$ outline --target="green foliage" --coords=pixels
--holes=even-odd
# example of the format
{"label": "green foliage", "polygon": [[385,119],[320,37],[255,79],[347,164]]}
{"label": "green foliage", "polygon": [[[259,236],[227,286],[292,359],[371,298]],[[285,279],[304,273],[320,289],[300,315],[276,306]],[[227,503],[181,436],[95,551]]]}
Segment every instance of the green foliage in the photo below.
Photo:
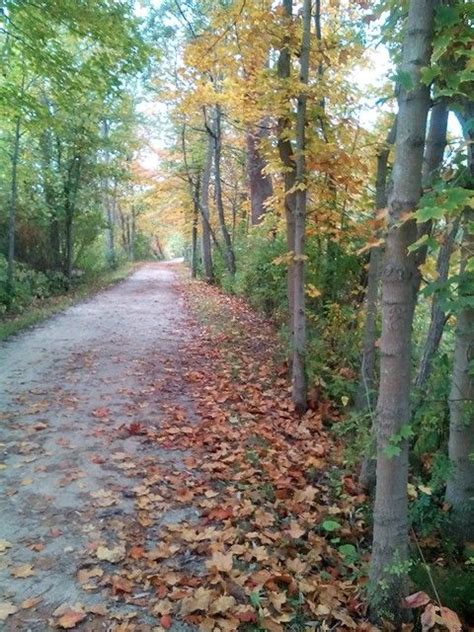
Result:
{"label": "green foliage", "polygon": [[473,194],[471,190],[461,187],[453,187],[447,188],[444,186],[440,185],[433,190],[427,193],[422,197],[419,208],[415,214],[418,222],[424,222],[431,220],[441,219],[447,216],[454,216],[463,212],[466,206],[473,204]]}
{"label": "green foliage", "polygon": [[341,526],[337,521],[331,520],[325,520],[321,525],[321,527],[324,531],[329,532],[333,532],[338,530],[342,527]]}
{"label": "green foliage", "polygon": [[413,437],[414,434],[412,426],[408,424],[403,424],[400,429],[398,433],[391,435],[387,444],[384,449],[384,453],[388,458],[392,458],[400,455],[401,451],[400,444],[405,441]]}
{"label": "green foliage", "polygon": [[235,293],[246,296],[252,305],[263,312],[274,317],[278,321],[283,322],[287,313],[286,267],[274,264],[274,260],[284,254],[286,250],[286,245],[284,236],[281,232],[277,232],[269,218],[262,225],[253,228],[247,237],[244,233],[238,237],[235,246],[237,264],[237,272],[233,286]]}
{"label": "green foliage", "polygon": [[418,590],[422,590],[429,594],[435,602],[438,596],[434,594],[433,587],[434,584],[442,604],[447,607],[458,613],[463,613],[468,617],[472,617],[474,613],[474,570],[468,566],[463,568],[458,565],[449,566],[444,568],[431,563],[428,568],[421,560],[418,564],[414,565],[410,574],[413,582]]}

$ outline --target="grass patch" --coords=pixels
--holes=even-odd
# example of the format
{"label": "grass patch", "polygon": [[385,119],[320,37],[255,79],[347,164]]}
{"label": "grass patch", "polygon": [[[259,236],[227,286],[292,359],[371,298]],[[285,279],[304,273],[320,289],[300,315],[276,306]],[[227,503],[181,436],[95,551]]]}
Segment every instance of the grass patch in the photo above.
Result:
{"label": "grass patch", "polygon": [[117,268],[89,278],[66,294],[47,298],[29,307],[22,313],[12,316],[7,316],[0,319],[0,341],[7,339],[7,338],[39,323],[75,304],[126,278],[136,269],[138,264],[127,263]]}

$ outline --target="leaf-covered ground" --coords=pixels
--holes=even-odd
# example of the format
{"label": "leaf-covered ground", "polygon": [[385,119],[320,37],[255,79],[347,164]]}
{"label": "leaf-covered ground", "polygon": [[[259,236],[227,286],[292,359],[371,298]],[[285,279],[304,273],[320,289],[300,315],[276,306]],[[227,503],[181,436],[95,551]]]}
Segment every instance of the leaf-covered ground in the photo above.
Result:
{"label": "leaf-covered ground", "polygon": [[[363,575],[367,530],[364,520],[364,497],[342,466],[342,452],[330,428],[339,420],[329,404],[318,401],[301,421],[293,414],[286,374],[273,328],[241,301],[204,284],[190,282],[166,265],[147,266],[121,285],[74,309],[0,350],[12,360],[19,344],[24,362],[0,374],[12,395],[2,402],[4,496],[0,510],[9,517],[0,527],[0,617],[6,630],[50,630],[59,629],[132,631],[333,630],[375,630],[364,620]],[[45,344],[46,363],[40,351]]]}

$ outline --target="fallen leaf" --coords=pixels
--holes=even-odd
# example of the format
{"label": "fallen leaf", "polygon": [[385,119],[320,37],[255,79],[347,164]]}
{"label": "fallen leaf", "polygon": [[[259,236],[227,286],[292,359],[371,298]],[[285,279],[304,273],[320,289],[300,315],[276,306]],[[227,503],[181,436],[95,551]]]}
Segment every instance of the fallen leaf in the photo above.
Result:
{"label": "fallen leaf", "polygon": [[462,632],[462,625],[460,620],[457,614],[453,611],[446,607],[442,606],[440,609],[441,617],[443,621],[444,626],[451,632]]}
{"label": "fallen leaf", "polygon": [[13,603],[9,602],[0,602],[0,620],[2,621],[6,620],[9,615],[15,614],[18,610],[18,609]]}
{"label": "fallen leaf", "polygon": [[441,616],[440,618],[437,613],[438,608],[431,603],[428,603],[426,607],[421,616],[422,632],[426,632],[432,629],[437,622],[442,622]]}
{"label": "fallen leaf", "polygon": [[194,612],[199,611],[207,612],[209,607],[210,602],[212,597],[212,591],[206,589],[201,587],[195,591],[193,595],[184,598],[181,603],[181,615],[185,616]]}
{"label": "fallen leaf", "polygon": [[11,575],[17,578],[24,578],[35,575],[32,565],[28,564],[24,564],[17,567],[11,569]]}
{"label": "fallen leaf", "polygon": [[412,594],[408,596],[402,600],[402,607],[407,608],[418,608],[426,605],[432,600],[426,593],[422,591],[417,592]]}
{"label": "fallen leaf", "polygon": [[216,570],[220,572],[224,572],[228,573],[232,570],[233,562],[233,557],[232,553],[226,554],[222,553],[218,551],[213,551],[212,557],[210,561],[206,561],[206,566],[211,570]]}
{"label": "fallen leaf", "polygon": [[80,569],[77,574],[78,581],[82,584],[87,583],[93,578],[98,578],[102,577],[104,573],[103,569],[98,566],[86,569]]}
{"label": "fallen leaf", "polygon": [[0,539],[0,553],[2,553],[6,551],[8,549],[12,547],[12,545],[9,541],[2,539]]}
{"label": "fallen leaf", "polygon": [[112,591],[114,595],[122,593],[131,593],[133,588],[133,584],[125,578],[121,576],[112,576]]}
{"label": "fallen leaf", "polygon": [[96,555],[99,560],[106,561],[113,563],[117,563],[121,561],[125,558],[125,548],[122,544],[110,549],[101,545],[97,548]]}
{"label": "fallen leaf", "polygon": [[102,419],[106,418],[110,415],[110,411],[109,409],[105,407],[101,407],[96,409],[92,411],[92,415],[96,418]]}
{"label": "fallen leaf", "polygon": [[29,609],[34,607],[40,603],[42,598],[38,597],[30,597],[22,602],[20,606],[21,609]]}
{"label": "fallen leaf", "polygon": [[294,521],[291,521],[289,530],[290,536],[294,539],[298,539],[302,537],[306,532],[306,530],[301,527],[297,521],[293,520]]}
{"label": "fallen leaf", "polygon": [[236,605],[236,601],[234,597],[225,595],[222,595],[212,602],[209,609],[209,614],[222,614],[230,610]]}
{"label": "fallen leaf", "polygon": [[79,623],[86,617],[86,613],[82,610],[77,610],[72,608],[61,616],[57,621],[58,626],[64,629],[70,629],[75,627]]}
{"label": "fallen leaf", "polygon": [[87,606],[87,612],[90,613],[94,614],[98,616],[106,616],[107,612],[107,607],[103,604],[94,604]]}
{"label": "fallen leaf", "polygon": [[357,629],[357,625],[355,621],[348,615],[342,611],[338,610],[340,611],[333,611],[331,615],[342,623],[347,627],[353,629]]}

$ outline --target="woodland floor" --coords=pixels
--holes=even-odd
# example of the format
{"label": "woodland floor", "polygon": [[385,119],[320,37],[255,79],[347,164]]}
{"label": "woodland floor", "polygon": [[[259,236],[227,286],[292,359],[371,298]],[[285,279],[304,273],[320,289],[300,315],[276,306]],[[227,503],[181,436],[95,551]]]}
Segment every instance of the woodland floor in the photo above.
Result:
{"label": "woodland floor", "polygon": [[351,478],[340,469],[341,451],[327,429],[338,418],[329,405],[320,403],[301,420],[296,419],[289,399],[285,368],[274,357],[278,345],[271,326],[243,303],[199,282],[189,283],[178,264],[146,264],[124,282],[0,345],[0,448],[1,452],[0,541],[0,628],[7,630],[41,631],[59,629],[133,631],[252,630],[371,630],[364,620],[360,545],[368,535],[360,509],[364,501]]}

